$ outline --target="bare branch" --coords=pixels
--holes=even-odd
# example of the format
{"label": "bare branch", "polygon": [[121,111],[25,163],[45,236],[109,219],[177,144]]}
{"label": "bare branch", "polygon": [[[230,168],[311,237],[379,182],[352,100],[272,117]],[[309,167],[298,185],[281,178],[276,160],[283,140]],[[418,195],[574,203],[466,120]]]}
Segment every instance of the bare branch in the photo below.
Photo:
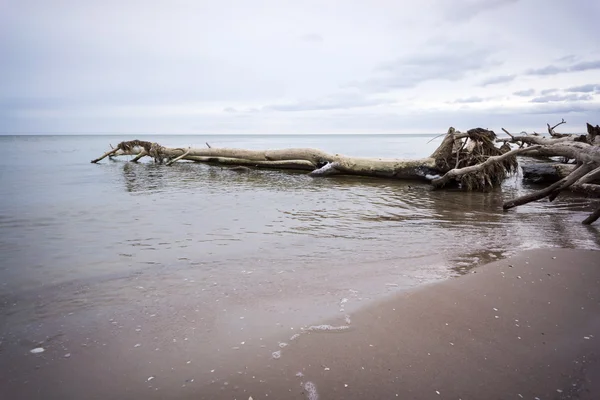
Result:
{"label": "bare branch", "polygon": [[600,218],[600,207],[599,207],[589,216],[583,221],[582,222],[583,224],[588,225],[592,224],[594,222],[599,218]]}
{"label": "bare branch", "polygon": [[554,136],[561,135],[554,132],[554,129],[560,125],[565,124],[566,124],[566,122],[563,117],[563,120],[562,118],[561,122],[560,122],[552,127],[550,127],[550,124],[547,124],[548,129],[548,133],[552,136]]}
{"label": "bare branch", "polygon": [[469,139],[468,139],[464,141],[459,149],[456,154],[456,163],[454,169],[458,168],[460,161],[460,154],[466,145]]}
{"label": "bare branch", "polygon": [[445,134],[441,134],[439,135],[438,135],[428,141],[427,144],[428,144],[434,140],[442,136],[447,135]]}
{"label": "bare branch", "polygon": [[169,166],[178,161],[182,159],[188,155],[190,151],[190,149],[189,149],[186,151],[181,155],[175,158],[168,162],[167,163],[166,165]]}
{"label": "bare branch", "polygon": [[148,153],[145,149],[142,149],[138,155],[130,161],[132,162],[136,162],[145,156],[149,154]]}
{"label": "bare branch", "polygon": [[498,156],[492,156],[488,158],[482,163],[463,168],[450,170],[440,178],[435,179],[431,182],[434,187],[443,187],[452,180],[466,174],[478,172],[490,165],[499,163],[513,156],[540,149],[543,147],[541,146],[529,146],[531,147],[515,149]]}
{"label": "bare branch", "polygon": [[503,208],[505,210],[534,201],[541,199],[547,196],[555,196],[551,198],[554,199],[559,192],[570,186],[594,168],[587,164],[579,167],[566,177],[551,185],[541,190],[531,193],[508,202],[504,203]]}
{"label": "bare branch", "polygon": [[105,153],[101,156],[91,161],[91,163],[96,163],[107,157],[112,155],[116,153],[119,149],[120,148],[115,148]]}
{"label": "bare branch", "polygon": [[514,139],[514,136],[510,133],[504,128],[501,128],[503,131],[513,139]]}
{"label": "bare branch", "polygon": [[599,167],[586,174],[575,183],[580,184],[584,184],[593,182],[597,180],[600,180],[600,167]]}

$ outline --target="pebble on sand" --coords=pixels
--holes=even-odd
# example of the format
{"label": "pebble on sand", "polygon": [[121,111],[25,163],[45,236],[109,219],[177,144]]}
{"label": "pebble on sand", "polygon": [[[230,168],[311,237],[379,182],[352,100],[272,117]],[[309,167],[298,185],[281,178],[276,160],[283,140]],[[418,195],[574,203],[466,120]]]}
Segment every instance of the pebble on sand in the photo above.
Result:
{"label": "pebble on sand", "polygon": [[35,348],[31,350],[30,349],[30,353],[34,354],[38,354],[43,352],[45,351],[44,348],[38,347],[40,348]]}

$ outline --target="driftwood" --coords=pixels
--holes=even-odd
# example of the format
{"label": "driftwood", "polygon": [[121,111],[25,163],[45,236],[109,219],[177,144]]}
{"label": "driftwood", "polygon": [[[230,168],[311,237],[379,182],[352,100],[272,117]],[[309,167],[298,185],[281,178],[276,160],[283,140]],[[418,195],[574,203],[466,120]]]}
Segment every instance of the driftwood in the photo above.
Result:
{"label": "driftwood", "polygon": [[577,166],[577,164],[557,162],[549,158],[531,157],[524,156],[526,157],[518,157],[520,166],[523,173],[523,180],[526,182],[538,184],[550,184],[554,183],[570,174]]}
{"label": "driftwood", "polygon": [[[560,175],[555,183],[544,189],[504,203],[504,210],[546,197],[551,201],[561,192],[568,189],[596,196],[600,196],[600,126],[587,125],[588,135],[557,134],[554,129],[567,122],[563,121],[553,126],[548,125],[549,138],[538,134],[513,135],[503,128],[509,138],[498,139],[493,131],[477,128],[463,133],[450,128],[437,149],[429,157],[413,160],[351,157],[327,153],[317,149],[297,148],[274,150],[250,150],[230,148],[215,148],[206,143],[207,148],[168,148],[152,142],[136,140],[123,142],[91,162],[96,163],[107,157],[132,156],[135,162],[145,157],[151,157],[156,162],[171,165],[179,161],[189,161],[238,167],[240,171],[255,168],[287,169],[308,171],[311,177],[321,177],[344,174],[393,179],[423,180],[431,183],[433,188],[458,187],[467,190],[487,190],[497,185],[518,168],[517,156],[533,155],[548,157],[561,157],[563,161],[574,162],[566,167],[559,167]],[[598,219],[600,214],[596,212],[583,222],[591,223]]]}
{"label": "driftwood", "polygon": [[[504,203],[503,207],[506,211],[511,208],[547,197],[549,201],[553,201],[563,190],[581,191],[594,196],[600,195],[600,185],[596,182],[600,181],[600,147],[597,140],[600,133],[600,126],[587,125],[588,135],[575,135],[557,134],[554,130],[557,126],[566,122],[563,121],[551,128],[548,123],[548,128],[551,138],[536,135],[516,136],[512,135],[507,139],[497,139],[498,142],[515,144],[519,147],[499,156],[494,156],[479,164],[470,167],[449,171],[442,177],[433,180],[432,184],[436,187],[442,187],[449,181],[461,176],[482,173],[494,165],[498,165],[503,162],[503,158],[509,156],[525,155],[529,153],[551,157],[561,157],[565,160],[573,160],[577,163],[575,169],[555,183],[543,189]],[[582,222],[589,225],[600,218],[600,212],[597,210]]]}

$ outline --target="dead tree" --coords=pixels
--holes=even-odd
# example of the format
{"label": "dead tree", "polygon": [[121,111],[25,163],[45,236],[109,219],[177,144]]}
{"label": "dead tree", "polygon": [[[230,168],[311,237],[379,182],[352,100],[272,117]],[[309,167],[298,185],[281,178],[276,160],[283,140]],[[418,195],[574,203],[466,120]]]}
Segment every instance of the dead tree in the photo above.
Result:
{"label": "dead tree", "polygon": [[[438,148],[429,157],[413,160],[351,157],[327,153],[317,149],[297,148],[274,150],[250,150],[231,148],[215,148],[207,144],[207,148],[171,148],[145,141],[136,140],[123,142],[92,162],[96,163],[107,157],[134,156],[131,161],[136,162],[145,157],[150,157],[156,162],[171,165],[179,161],[190,161],[221,165],[308,171],[311,176],[318,177],[344,174],[393,179],[415,179],[430,182],[435,189],[451,186],[469,190],[487,190],[497,185],[518,168],[517,156],[534,154],[551,157],[559,156],[576,161],[576,165],[559,181],[543,190],[506,202],[504,210],[546,197],[551,201],[562,191],[569,189],[583,192],[596,196],[600,195],[600,127],[587,125],[588,135],[576,135],[558,134],[553,129],[566,122],[564,120],[552,127],[548,124],[549,137],[538,135],[511,135],[506,139],[498,139],[493,131],[477,128],[463,133],[450,128]],[[600,217],[600,213],[596,212],[583,223],[592,223]]]}
{"label": "dead tree", "polygon": [[[470,176],[478,176],[484,174],[492,168],[496,168],[505,162],[506,157],[516,156],[534,152],[539,155],[551,157],[562,157],[575,160],[576,164],[575,168],[557,182],[543,189],[506,202],[502,205],[505,210],[547,197],[549,201],[553,201],[561,192],[568,189],[573,191],[584,192],[595,197],[600,196],[600,146],[597,140],[600,133],[600,126],[594,126],[587,124],[588,135],[551,134],[558,125],[548,127],[551,138],[531,135],[523,136],[512,136],[506,139],[498,139],[497,142],[516,144],[518,148],[509,151],[499,156],[493,156],[488,158],[482,163],[465,168],[453,169],[440,178],[432,180],[433,186],[438,188],[458,179],[463,180]],[[589,225],[600,218],[600,208],[582,222]]]}

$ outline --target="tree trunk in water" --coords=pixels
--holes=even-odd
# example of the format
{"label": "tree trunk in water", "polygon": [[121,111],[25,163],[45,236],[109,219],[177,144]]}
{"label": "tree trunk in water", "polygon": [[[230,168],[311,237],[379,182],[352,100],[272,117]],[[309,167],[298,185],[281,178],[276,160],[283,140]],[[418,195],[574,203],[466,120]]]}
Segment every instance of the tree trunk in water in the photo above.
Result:
{"label": "tree trunk in water", "polygon": [[[313,176],[322,176],[336,174],[341,174],[400,179],[429,180],[440,173],[436,166],[435,159],[431,157],[413,160],[352,157],[327,153],[320,150],[307,148],[295,148],[276,150],[250,150],[230,148],[192,148],[188,149],[163,147],[158,144],[136,140],[129,142],[122,142],[114,149],[91,162],[96,163],[109,155],[114,156],[134,155],[136,161],[145,156],[152,156],[158,163],[168,159],[167,166],[179,160],[186,160],[204,163],[261,168],[302,170],[311,171]],[[320,169],[325,167],[330,170],[328,174]]]}
{"label": "tree trunk in water", "polygon": [[[327,153],[317,149],[305,148],[295,148],[275,150],[252,150],[229,148],[214,148],[207,144],[207,148],[168,148],[155,143],[137,140],[123,142],[91,163],[96,163],[107,157],[134,156],[133,162],[147,156],[159,163],[165,162],[169,165],[182,160],[229,166],[309,171],[310,176],[321,177],[341,174],[394,179],[419,180],[431,182],[434,188],[456,185],[468,190],[489,188],[497,185],[518,167],[517,156],[533,155],[551,157],[561,157],[565,160],[573,160],[578,164],[553,165],[559,180],[543,190],[506,202],[504,210],[546,197],[552,202],[563,190],[579,191],[597,197],[600,193],[600,134],[600,127],[587,124],[588,135],[568,135],[556,133],[553,129],[566,122],[562,122],[552,127],[548,123],[549,138],[537,135],[515,136],[503,129],[511,138],[498,140],[494,132],[478,128],[462,133],[450,128],[439,146],[430,157],[414,160],[353,157]],[[599,218],[596,211],[584,223],[592,223]],[[512,150],[509,144],[517,144],[518,148]],[[495,142],[503,143],[501,147],[496,147]]]}

